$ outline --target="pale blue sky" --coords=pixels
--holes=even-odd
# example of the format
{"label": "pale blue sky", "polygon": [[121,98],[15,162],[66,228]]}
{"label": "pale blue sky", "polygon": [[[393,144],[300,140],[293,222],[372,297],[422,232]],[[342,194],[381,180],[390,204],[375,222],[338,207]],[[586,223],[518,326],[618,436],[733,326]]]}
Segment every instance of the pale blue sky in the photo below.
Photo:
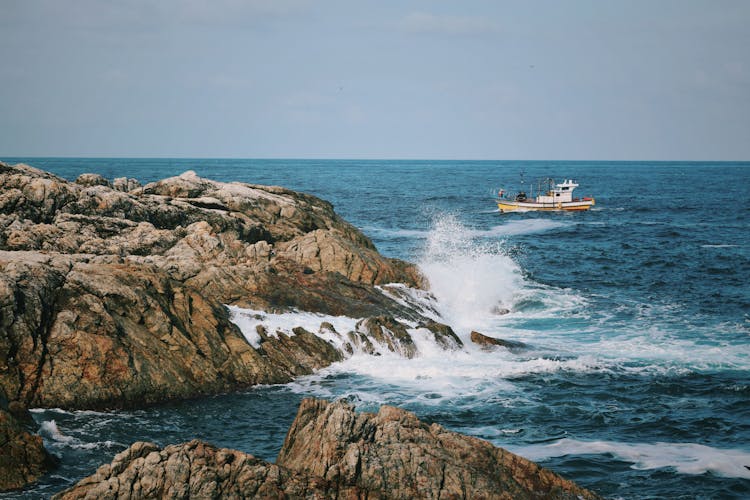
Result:
{"label": "pale blue sky", "polygon": [[750,160],[750,1],[476,1],[136,0],[0,0],[0,156],[119,156],[486,159]]}

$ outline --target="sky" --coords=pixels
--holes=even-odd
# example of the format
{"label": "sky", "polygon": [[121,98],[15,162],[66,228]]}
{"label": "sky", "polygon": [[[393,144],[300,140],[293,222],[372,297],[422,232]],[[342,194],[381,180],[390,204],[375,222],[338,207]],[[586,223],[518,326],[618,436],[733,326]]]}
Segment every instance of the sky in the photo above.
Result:
{"label": "sky", "polygon": [[151,0],[0,0],[0,156],[201,157],[240,158],[327,158],[633,160],[750,160],[750,1],[739,0],[517,1]]}

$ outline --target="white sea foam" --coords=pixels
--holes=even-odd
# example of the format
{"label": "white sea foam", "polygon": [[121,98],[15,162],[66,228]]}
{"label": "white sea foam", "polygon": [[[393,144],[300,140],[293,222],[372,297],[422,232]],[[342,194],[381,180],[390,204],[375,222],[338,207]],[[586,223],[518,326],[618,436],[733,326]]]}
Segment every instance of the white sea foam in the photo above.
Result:
{"label": "white sea foam", "polygon": [[740,245],[732,244],[704,244],[700,246],[703,248],[732,248],[737,247]]}
{"label": "white sea foam", "polygon": [[86,449],[84,450],[98,449],[121,448],[126,448],[128,445],[109,440],[87,442],[72,436],[64,434],[59,428],[55,420],[48,420],[41,423],[39,431],[40,435],[48,441],[51,446],[59,448]]}
{"label": "white sea foam", "polygon": [[[520,266],[507,254],[504,242],[499,240],[487,241],[479,238],[485,234],[467,228],[453,216],[444,215],[436,219],[435,226],[426,242],[423,254],[419,260],[419,266],[427,277],[443,317],[455,328],[487,328],[497,320],[497,311],[503,309],[515,314],[550,316],[583,306],[583,299],[573,292],[530,282],[524,279]],[[545,219],[526,219],[509,223],[492,229],[497,234],[520,234],[522,230],[527,232],[545,230],[564,226],[568,223]]]}
{"label": "white sea foam", "polygon": [[321,323],[326,322],[330,323],[338,333],[344,333],[354,330],[358,319],[341,316],[335,316],[306,312],[280,313],[282,314],[268,313],[260,310],[246,309],[235,306],[226,306],[230,312],[230,321],[237,325],[250,344],[257,348],[260,344],[261,339],[256,328],[259,325],[265,326],[268,335],[275,336],[279,331],[291,336],[293,328],[300,327],[314,333],[338,345],[342,342],[339,337],[327,331],[320,331]]}
{"label": "white sea foam", "polygon": [[736,477],[750,479],[750,471],[744,466],[750,466],[750,452],[736,449],[721,449],[693,443],[624,443],[608,441],[582,441],[571,439],[563,439],[553,443],[509,448],[513,452],[532,460],[537,461],[568,455],[609,454],[621,460],[632,463],[633,468],[642,469],[672,468],[683,474],[703,474],[708,472],[725,477]]}
{"label": "white sea foam", "polygon": [[[539,233],[572,225],[571,222],[555,220],[547,218],[526,218],[528,219],[513,220],[494,226],[489,229],[481,229],[471,228],[460,225],[462,235],[472,238],[488,238]],[[396,229],[369,226],[364,228],[365,232],[391,237],[402,237],[422,239],[427,239],[435,234],[435,228],[428,230]],[[455,217],[447,215],[441,215],[437,217],[437,229],[451,219],[457,223]]]}
{"label": "white sea foam", "polygon": [[62,433],[59,429],[57,425],[55,420],[50,420],[48,421],[43,421],[40,427],[40,434],[45,437],[57,443],[68,444],[73,444],[76,440],[74,437],[68,436]]}

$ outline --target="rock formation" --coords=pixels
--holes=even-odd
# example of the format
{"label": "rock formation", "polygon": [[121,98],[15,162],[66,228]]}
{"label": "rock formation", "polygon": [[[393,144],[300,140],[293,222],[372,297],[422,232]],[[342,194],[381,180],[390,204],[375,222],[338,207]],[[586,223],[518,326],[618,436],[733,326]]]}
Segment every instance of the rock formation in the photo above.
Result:
{"label": "rock formation", "polygon": [[429,425],[421,422],[412,413],[384,405],[377,414],[357,413],[348,404],[306,399],[302,403],[275,465],[266,463],[240,452],[216,448],[198,441],[161,449],[150,443],[138,443],[116,456],[111,464],[102,466],[95,474],[55,497],[60,500],[92,498],[194,498],[247,497],[359,499],[372,498],[540,499],[596,499],[596,495],[531,462],[484,441],[449,431],[436,424]]}
{"label": "rock formation", "polygon": [[[406,328],[424,324],[446,348],[460,347],[460,340],[402,299],[406,289],[387,285],[395,281],[415,288],[425,284],[414,265],[381,256],[368,238],[337,215],[330,204],[315,197],[277,187],[218,182],[201,178],[190,172],[141,187],[134,179],[116,179],[114,184],[96,174],[83,174],[73,183],[29,166],[0,164],[0,385],[11,398],[29,406],[73,408],[124,407],[224,391],[260,383],[282,383],[331,363],[359,349],[367,353],[386,348],[411,357],[417,352]],[[356,332],[340,332],[341,345],[334,348],[313,331],[266,336],[260,346],[250,345],[232,321],[224,304],[275,312],[298,310],[365,318]]]}
{"label": "rock formation", "polygon": [[118,499],[123,500],[149,498],[179,499],[260,498],[335,498],[335,492],[329,489],[328,482],[320,478],[294,472],[258,459],[248,454],[233,450],[217,448],[205,443],[195,440],[184,444],[168,446],[162,450],[153,443],[138,442],[114,457],[112,463],[101,466],[95,474],[79,482],[76,486],[53,497],[58,500],[91,499]]}
{"label": "rock formation", "polygon": [[474,343],[480,345],[485,350],[491,350],[497,347],[503,347],[509,349],[519,349],[527,347],[525,343],[517,341],[510,341],[487,336],[473,330],[470,334],[470,340]]}
{"label": "rock formation", "polygon": [[43,446],[41,437],[30,432],[26,425],[31,418],[27,410],[16,402],[8,403],[5,397],[0,389],[0,491],[19,489],[35,481],[53,465],[53,459],[46,451]]}

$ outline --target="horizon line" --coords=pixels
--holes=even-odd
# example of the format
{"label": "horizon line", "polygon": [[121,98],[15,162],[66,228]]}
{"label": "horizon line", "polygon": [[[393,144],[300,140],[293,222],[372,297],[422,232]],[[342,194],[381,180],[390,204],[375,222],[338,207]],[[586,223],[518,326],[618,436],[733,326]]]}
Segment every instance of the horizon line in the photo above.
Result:
{"label": "horizon line", "polygon": [[269,157],[213,156],[95,156],[84,155],[82,156],[70,155],[53,156],[47,155],[38,156],[33,155],[0,155],[0,160],[5,159],[49,159],[122,160],[221,160],[284,161],[364,161],[368,162],[379,161],[409,161],[424,162],[428,161],[439,162],[461,161],[468,162],[582,162],[637,163],[641,162],[658,163],[750,163],[750,159],[743,160],[687,159],[630,159],[626,160],[598,159],[503,159],[441,158],[411,158],[387,157],[381,158],[367,157]]}

